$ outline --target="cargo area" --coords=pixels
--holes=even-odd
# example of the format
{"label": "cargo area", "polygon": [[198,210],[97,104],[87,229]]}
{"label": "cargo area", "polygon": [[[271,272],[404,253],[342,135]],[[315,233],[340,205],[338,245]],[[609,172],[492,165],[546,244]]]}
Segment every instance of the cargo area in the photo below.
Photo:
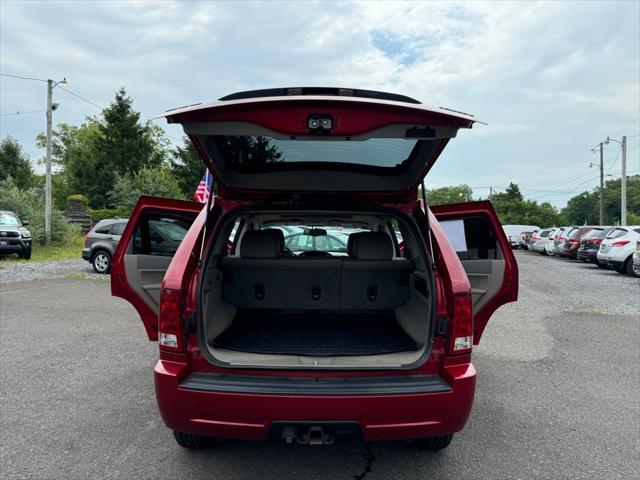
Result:
{"label": "cargo area", "polygon": [[421,241],[408,221],[377,214],[297,212],[255,212],[231,219],[210,254],[202,280],[202,341],[212,360],[232,366],[242,366],[356,368],[409,366],[421,359],[427,347],[432,306],[431,283]]}

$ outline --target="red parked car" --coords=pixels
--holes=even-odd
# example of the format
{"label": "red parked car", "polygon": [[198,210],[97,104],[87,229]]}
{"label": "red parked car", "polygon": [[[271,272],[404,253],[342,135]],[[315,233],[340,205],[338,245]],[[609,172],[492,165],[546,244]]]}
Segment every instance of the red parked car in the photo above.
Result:
{"label": "red parked car", "polygon": [[[264,440],[272,436],[304,444],[331,444],[335,435],[347,431],[360,433],[366,441],[415,439],[426,449],[443,449],[466,423],[473,401],[477,373],[471,361],[472,344],[477,344],[492,314],[501,306],[518,298],[518,267],[497,215],[488,201],[434,207],[425,212],[418,200],[418,187],[457,130],[472,128],[474,117],[448,109],[427,107],[409,97],[361,90],[296,88],[238,93],[208,104],[172,110],[164,114],[170,123],[180,123],[218,183],[218,195],[208,205],[142,196],[126,227],[112,262],[112,293],[129,301],[137,309],[150,340],[159,340],[159,359],[155,367],[155,387],[160,414],[180,445],[191,449],[202,445],[206,437]],[[284,246],[282,231],[288,227],[300,227],[316,247],[295,252]],[[325,238],[328,228],[349,233],[347,251]],[[181,244],[172,253],[150,232],[159,228]]]}

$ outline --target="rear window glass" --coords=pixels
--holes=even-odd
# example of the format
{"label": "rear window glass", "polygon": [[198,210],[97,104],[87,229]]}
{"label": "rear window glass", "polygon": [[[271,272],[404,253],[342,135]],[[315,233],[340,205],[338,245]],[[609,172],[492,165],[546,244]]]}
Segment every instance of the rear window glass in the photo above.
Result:
{"label": "rear window glass", "polygon": [[540,236],[541,238],[545,238],[549,235],[550,231],[546,230],[544,230],[540,233]]}
{"label": "rear window glass", "polygon": [[600,238],[603,233],[603,230],[595,229],[593,229],[589,231],[581,238],[585,239]]}
{"label": "rear window glass", "polygon": [[399,138],[371,138],[363,140],[350,140],[325,138],[316,140],[306,137],[299,139],[282,139],[264,136],[206,136],[203,141],[212,156],[222,158],[231,169],[238,172],[255,172],[299,168],[312,165],[319,162],[358,167],[375,167],[389,169],[401,169],[409,163],[418,147],[431,149],[434,141]]}
{"label": "rear window glass", "polygon": [[608,233],[606,237],[608,239],[612,239],[619,238],[627,234],[627,230],[618,228],[615,228]]}
{"label": "rear window glass", "polygon": [[574,238],[579,234],[580,230],[579,228],[574,228],[569,231],[567,238]]}

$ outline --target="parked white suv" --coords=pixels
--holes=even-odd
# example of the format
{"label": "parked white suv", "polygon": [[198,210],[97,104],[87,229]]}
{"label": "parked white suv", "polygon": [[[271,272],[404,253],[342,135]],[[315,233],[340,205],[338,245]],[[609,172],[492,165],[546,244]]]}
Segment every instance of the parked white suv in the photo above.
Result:
{"label": "parked white suv", "polygon": [[597,256],[598,261],[602,263],[607,264],[620,273],[626,273],[635,277],[640,277],[640,273],[633,265],[633,255],[636,250],[637,243],[640,238],[640,226],[620,226],[615,228],[605,237],[600,246]]}

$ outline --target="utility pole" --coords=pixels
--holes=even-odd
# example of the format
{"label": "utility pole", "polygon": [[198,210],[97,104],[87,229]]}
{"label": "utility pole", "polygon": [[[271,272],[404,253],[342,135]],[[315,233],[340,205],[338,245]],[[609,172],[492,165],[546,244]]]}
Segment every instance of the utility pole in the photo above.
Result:
{"label": "utility pole", "polygon": [[621,147],[622,164],[621,181],[621,206],[620,225],[625,226],[627,223],[627,197],[626,193],[627,187],[626,160],[626,152],[627,150],[626,145],[627,137],[622,135],[622,140],[620,141],[607,137],[604,143],[607,144],[611,141],[615,142],[620,143]]}
{"label": "utility pole", "polygon": [[66,77],[57,82],[51,79],[47,79],[47,105],[46,118],[47,122],[46,141],[46,169],[45,192],[45,245],[48,246],[51,244],[52,225],[52,172],[51,164],[52,142],[52,114],[59,104],[54,104],[52,100],[53,88],[59,84],[67,84]]}
{"label": "utility pole", "polygon": [[623,226],[627,225],[627,192],[626,194],[627,186],[626,161],[626,142],[627,138],[626,136],[622,136],[621,148],[622,164],[621,192],[621,225]]}
{"label": "utility pole", "polygon": [[52,113],[53,109],[52,92],[54,85],[54,81],[48,78],[47,83],[47,105],[46,118],[47,122],[46,141],[46,176],[45,199],[45,245],[49,246],[51,243],[52,203],[51,155],[52,147]]}
{"label": "utility pole", "polygon": [[603,142],[600,142],[599,145],[600,170],[600,184],[599,207],[599,225],[605,225],[604,206],[604,179],[603,156]]}
{"label": "utility pole", "polygon": [[493,194],[493,189],[491,185],[489,188],[490,189],[489,192],[489,199],[491,202]]}

